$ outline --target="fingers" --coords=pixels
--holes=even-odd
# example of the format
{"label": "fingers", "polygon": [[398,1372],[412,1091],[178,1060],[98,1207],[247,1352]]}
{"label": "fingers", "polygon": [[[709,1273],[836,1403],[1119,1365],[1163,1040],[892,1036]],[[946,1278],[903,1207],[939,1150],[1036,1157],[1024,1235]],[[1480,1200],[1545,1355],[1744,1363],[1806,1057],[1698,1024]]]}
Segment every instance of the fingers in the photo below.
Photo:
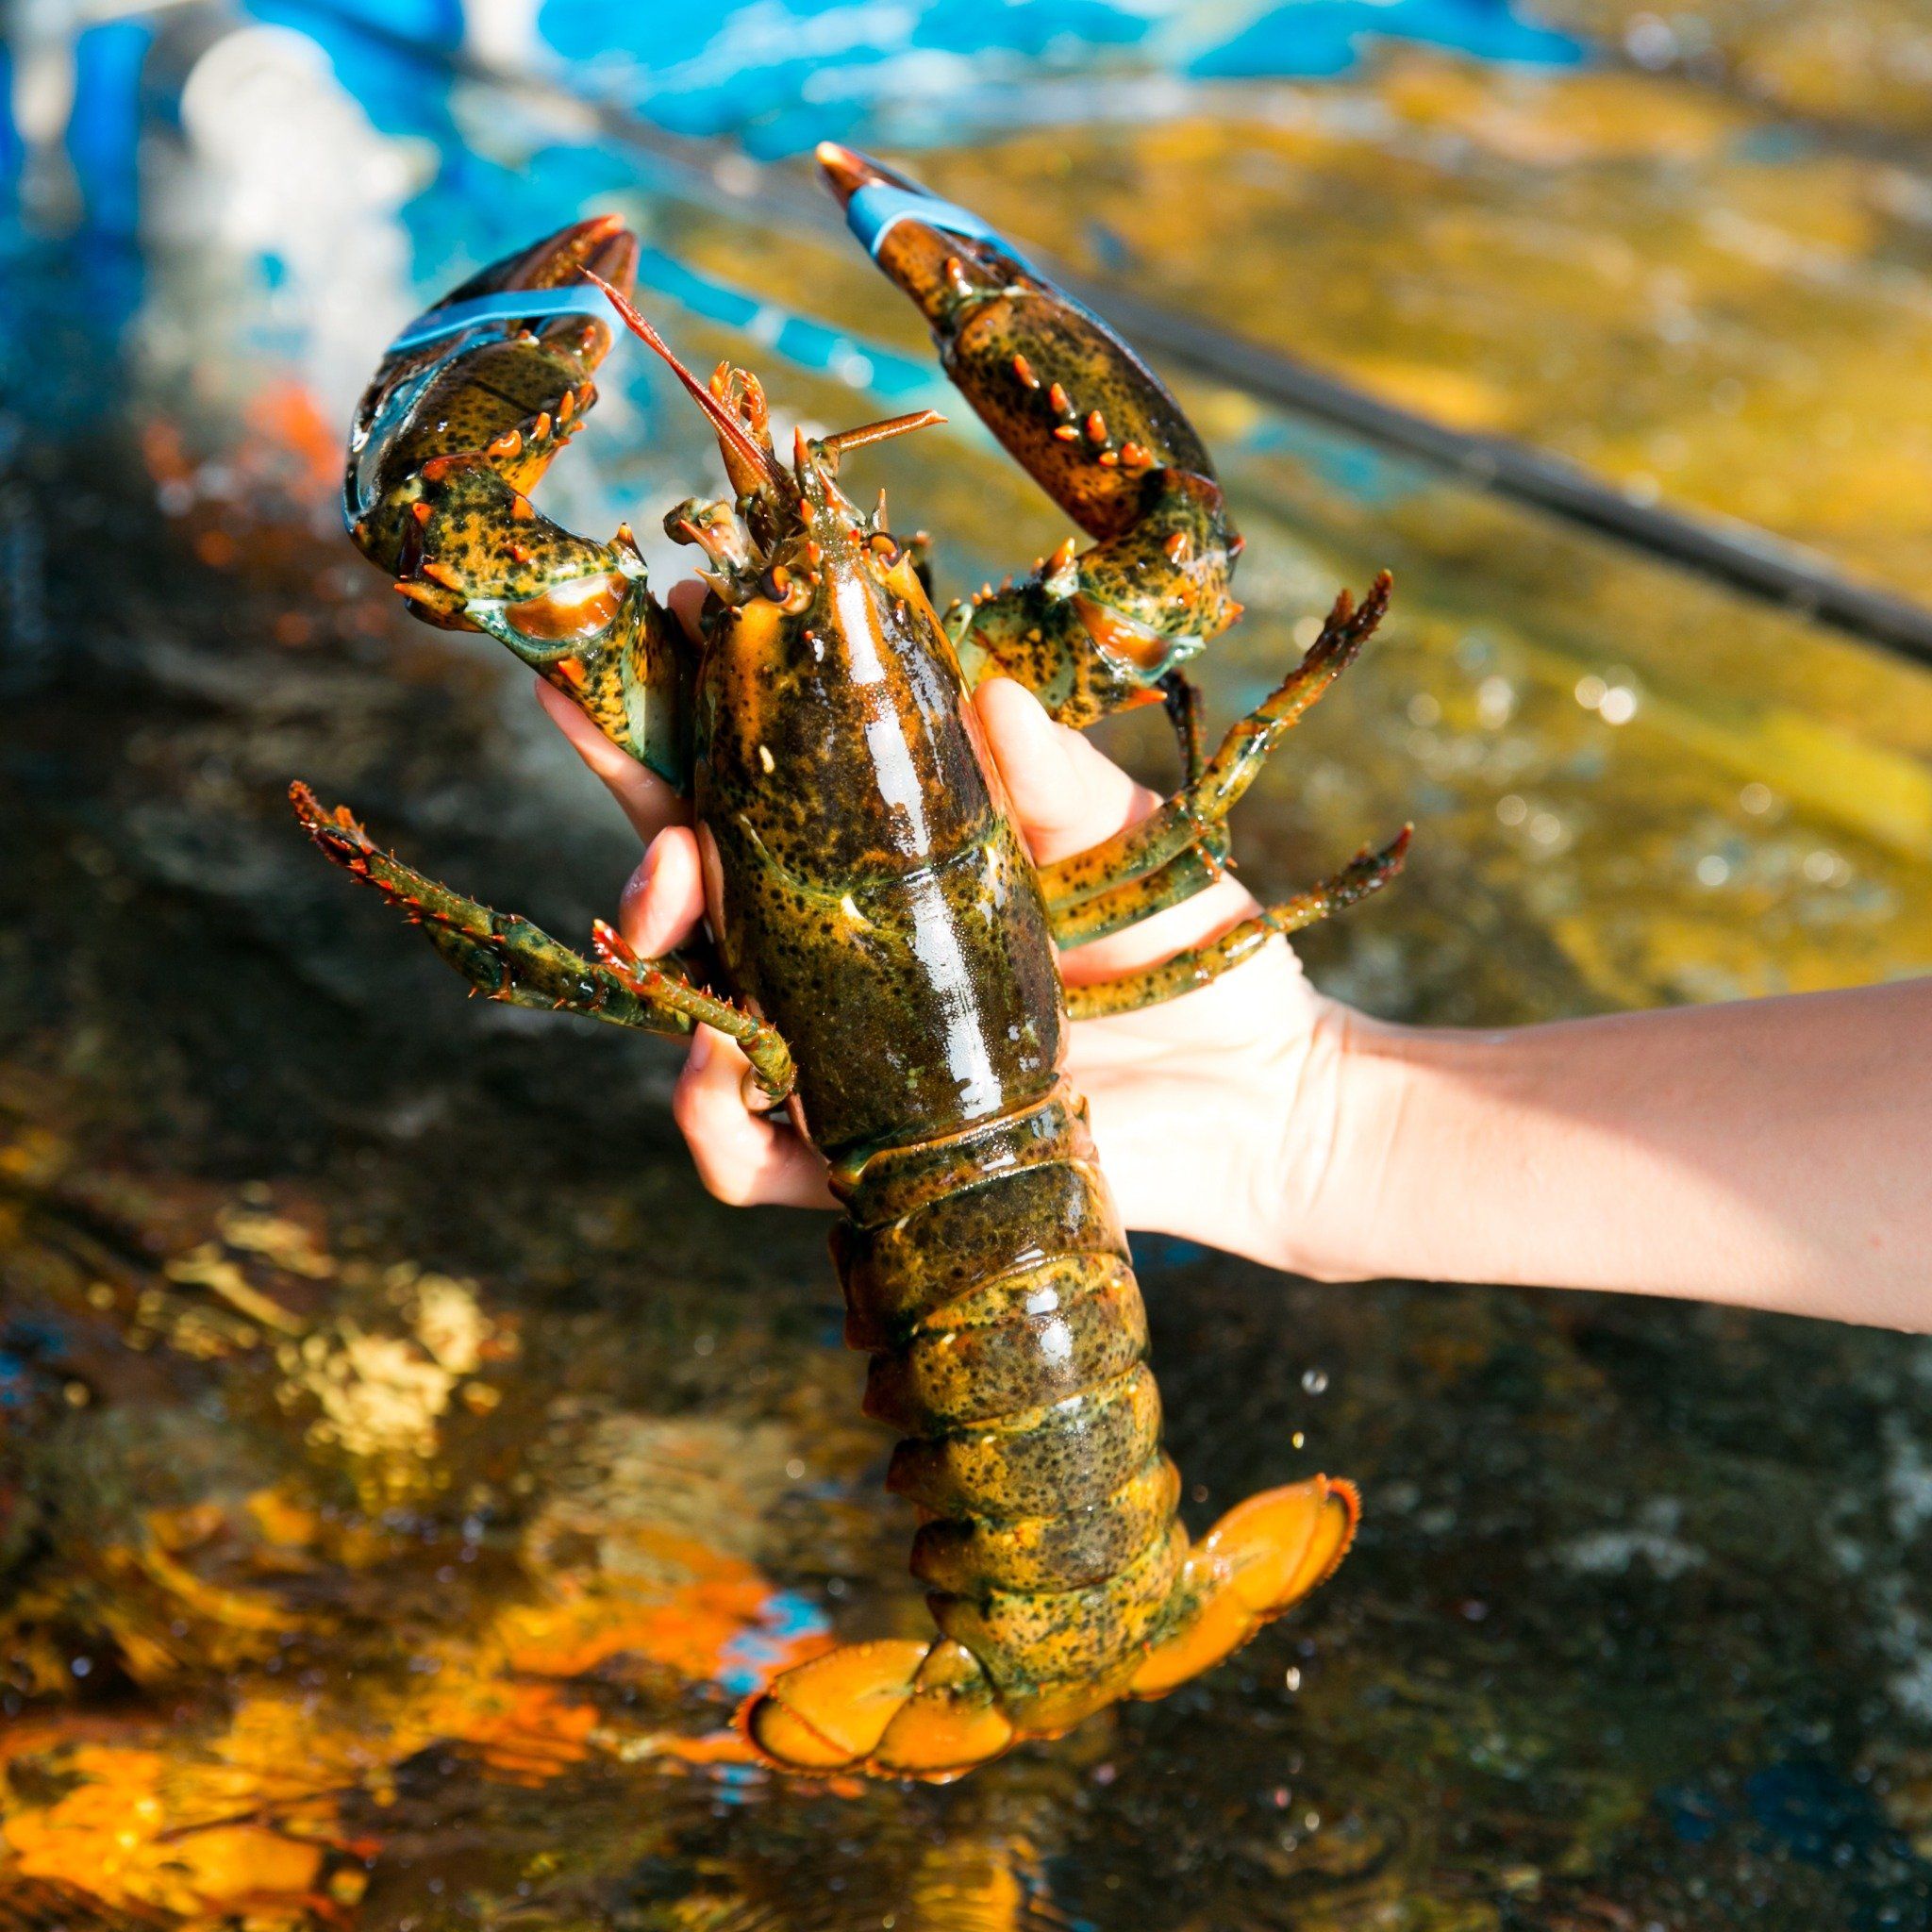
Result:
{"label": "fingers", "polygon": [[[1159,795],[1134,781],[1080,734],[1051,720],[1032,693],[1011,679],[996,678],[983,684],[974,697],[1023,832],[1037,863],[1043,865],[1092,846],[1145,817],[1161,802]],[[1256,900],[1231,875],[1191,897],[1107,939],[1064,954],[1060,966],[1067,985],[1082,984],[1138,969],[1218,935],[1257,910]]]}
{"label": "fingers", "polygon": [[749,1062],[732,1041],[709,1028],[700,1026],[674,1095],[673,1111],[705,1188],[718,1199],[733,1205],[759,1204],[829,1208],[835,1205],[823,1158],[795,1133],[752,1111],[743,1098]]}
{"label": "fingers", "polygon": [[675,824],[658,834],[624,888],[620,898],[618,930],[641,958],[657,958],[689,941],[706,911],[698,843],[691,827]]}
{"label": "fingers", "polygon": [[604,783],[641,838],[647,845],[664,826],[688,821],[690,808],[667,783],[608,739],[575,703],[540,677],[535,683],[537,700],[592,773]]}
{"label": "fingers", "polygon": [[701,641],[699,617],[708,593],[708,586],[698,578],[681,578],[670,591],[664,602],[693,644]]}
{"label": "fingers", "polygon": [[[705,1188],[724,1203],[834,1207],[823,1158],[782,1121],[768,1120],[746,1104],[749,1062],[732,1041],[710,1028],[698,1027],[674,1095],[673,1112]],[[541,679],[536,683],[539,702],[588,766],[608,790],[648,849],[621,895],[618,926],[626,942],[643,958],[657,958],[688,941],[705,914],[702,869],[688,806],[665,782],[609,741],[572,701]],[[665,602],[694,642],[707,589],[694,579],[675,585]]]}
{"label": "fingers", "polygon": [[1159,803],[1158,795],[1138,784],[1076,732],[1054,723],[1030,691],[1013,680],[999,676],[980,685],[974,699],[1035,861],[1042,866],[1100,842],[1146,815]]}

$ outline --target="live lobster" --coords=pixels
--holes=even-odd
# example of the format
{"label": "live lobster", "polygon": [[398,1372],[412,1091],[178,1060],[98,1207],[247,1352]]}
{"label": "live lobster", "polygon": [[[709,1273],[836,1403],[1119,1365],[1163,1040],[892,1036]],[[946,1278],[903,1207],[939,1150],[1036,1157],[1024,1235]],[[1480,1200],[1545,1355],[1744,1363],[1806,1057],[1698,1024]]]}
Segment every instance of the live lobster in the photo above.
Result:
{"label": "live lobster", "polygon": [[[1066,1023],[1170,999],[1385,883],[1400,867],[1407,835],[1209,942],[1131,976],[1063,990],[1057,955],[1177,903],[1217,877],[1229,856],[1225,816],[1285,732],[1348,663],[1384,612],[1386,575],[1357,608],[1344,592],[1300,666],[1208,756],[1184,661],[1240,614],[1228,586],[1239,546],[1208,454],[1167,390],[1117,337],[976,218],[854,151],[827,143],[818,159],[856,234],[929,321],[945,371],[994,434],[1092,541],[1065,544],[1024,579],[935,613],[918,549],[841,491],[841,464],[865,444],[933,421],[930,411],[774,448],[762,388],[741,368],[696,380],[631,305],[638,244],[616,217],[582,221],[484,270],[418,319],[388,351],[358,411],[344,492],[353,540],[429,623],[494,635],[691,801],[704,861],[711,945],[691,955],[643,960],[601,924],[589,958],[422,875],[296,785],[296,808],[323,851],[400,905],[447,960],[488,996],[673,1035],[712,1025],[741,1044],[761,1089],[824,1154],[844,1215],[832,1239],[854,1346],[871,1354],[866,1410],[903,1433],[887,1481],[919,1509],[911,1568],[927,1588],[938,1637],[844,1644],[778,1675],[741,1716],[757,1753],[791,1771],[947,1778],[1123,1697],[1157,1697],[1222,1658],[1329,1575],[1351,1542],[1359,1506],[1351,1484],[1320,1476],[1252,1497],[1192,1542],[1181,1524],[1130,1253],[1061,1057]],[[709,591],[694,645],[654,598],[627,525],[608,544],[575,536],[534,508],[528,492],[583,420],[619,318],[668,362],[717,435],[732,497],[673,508],[666,530],[703,552]],[[1067,724],[1164,699],[1189,767],[1183,788],[1141,824],[1071,859],[1036,867],[1021,840],[967,693],[991,675],[1017,677]]]}

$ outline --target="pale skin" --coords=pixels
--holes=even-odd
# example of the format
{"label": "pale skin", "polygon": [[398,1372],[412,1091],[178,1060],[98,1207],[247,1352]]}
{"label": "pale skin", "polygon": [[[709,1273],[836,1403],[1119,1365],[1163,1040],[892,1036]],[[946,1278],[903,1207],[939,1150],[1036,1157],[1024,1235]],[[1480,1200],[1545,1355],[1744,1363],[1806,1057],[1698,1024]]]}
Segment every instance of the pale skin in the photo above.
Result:
{"label": "pale skin", "polygon": [[[1073,1025],[1066,1070],[1089,1101],[1103,1162],[1129,1227],[1175,1235],[1325,1281],[1394,1277],[1623,1291],[1724,1303],[1907,1329],[1932,1330],[1932,980],[1483,1032],[1380,1024],[1316,992],[1281,939],[1206,988],[1147,1010]],[[1078,734],[1055,724],[1020,685],[995,678],[974,698],[1035,860],[1045,864],[1094,844],[1145,815],[1158,802]],[[724,1201],[830,1208],[824,1161],[787,1124],[746,1105],[743,1057],[723,1036],[700,1028],[676,1090],[673,1110],[707,1189]],[[625,813],[647,850],[621,898],[619,929],[644,958],[682,943],[705,912],[697,847],[684,804],[541,681],[538,699]],[[1231,877],[1142,924],[1063,957],[1070,985],[1153,963],[1224,931],[1256,910],[1256,900]],[[671,602],[689,625],[701,588],[685,584]]]}

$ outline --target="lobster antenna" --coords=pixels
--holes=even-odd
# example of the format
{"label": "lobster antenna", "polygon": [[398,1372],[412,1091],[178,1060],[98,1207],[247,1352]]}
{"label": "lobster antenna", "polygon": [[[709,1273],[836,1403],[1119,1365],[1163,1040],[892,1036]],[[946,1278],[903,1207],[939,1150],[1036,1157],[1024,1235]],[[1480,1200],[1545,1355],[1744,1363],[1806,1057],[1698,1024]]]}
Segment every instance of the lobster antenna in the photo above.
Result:
{"label": "lobster antenna", "polygon": [[936,409],[929,408],[922,410],[878,421],[822,438],[823,447],[836,459],[847,452],[928,426],[945,424],[947,419]]}
{"label": "lobster antenna", "polygon": [[627,326],[666,362],[709,420],[719,436],[776,489],[789,491],[792,482],[773,453],[751,437],[734,415],[685,367],[649,322],[620,291],[586,267],[579,272],[603,291]]}

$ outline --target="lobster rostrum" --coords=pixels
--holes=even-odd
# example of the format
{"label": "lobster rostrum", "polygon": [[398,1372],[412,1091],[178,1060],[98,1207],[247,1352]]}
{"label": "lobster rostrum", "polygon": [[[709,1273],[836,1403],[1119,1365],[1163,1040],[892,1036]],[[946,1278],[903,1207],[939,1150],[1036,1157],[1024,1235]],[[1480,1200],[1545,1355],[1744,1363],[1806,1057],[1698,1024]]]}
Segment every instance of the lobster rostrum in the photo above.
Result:
{"label": "lobster rostrum", "polygon": [[[778,1675],[741,1714],[751,1745],[777,1767],[943,1779],[1124,1697],[1157,1697],[1218,1661],[1328,1576],[1349,1545],[1358,1510],[1352,1486],[1321,1476],[1253,1497],[1194,1542],[1181,1524],[1131,1257],[1076,1096],[1060,1072],[1065,1022],[1169,999],[1387,881],[1408,836],[1203,945],[1138,974],[1063,991],[1056,957],[1202,889],[1227,859],[1226,814],[1287,729],[1349,661],[1383,613],[1386,575],[1357,609],[1344,592],[1302,664],[1208,757],[1183,661],[1239,614],[1228,586],[1238,544],[1209,458],[1171,395],[1125,346],[974,217],[844,147],[818,151],[855,232],[928,319],[948,374],[987,425],[1093,542],[1064,545],[1024,580],[935,614],[913,546],[843,493],[840,472],[856,449],[932,420],[929,412],[774,449],[761,387],[742,369],[694,379],[630,305],[637,244],[614,217],[580,223],[483,272],[411,325],[383,360],[358,414],[345,492],[353,538],[427,622],[493,634],[691,801],[705,869],[710,944],[686,957],[641,959],[601,924],[590,958],[423,876],[297,785],[296,808],[323,851],[395,900],[449,962],[488,996],[675,1035],[708,1024],[741,1043],[760,1088],[824,1154],[844,1214],[832,1238],[853,1345],[871,1354],[866,1409],[902,1433],[887,1480],[920,1514],[912,1558],[941,1634],[843,1645]],[[709,593],[692,645],[652,596],[627,525],[603,544],[558,528],[527,494],[582,420],[619,318],[670,363],[717,434],[732,500],[678,505],[665,527],[704,553]],[[1149,700],[1169,704],[1188,765],[1184,786],[1149,818],[1088,853],[1036,868],[1020,838],[967,692],[993,675],[1015,676],[1074,726]]]}

